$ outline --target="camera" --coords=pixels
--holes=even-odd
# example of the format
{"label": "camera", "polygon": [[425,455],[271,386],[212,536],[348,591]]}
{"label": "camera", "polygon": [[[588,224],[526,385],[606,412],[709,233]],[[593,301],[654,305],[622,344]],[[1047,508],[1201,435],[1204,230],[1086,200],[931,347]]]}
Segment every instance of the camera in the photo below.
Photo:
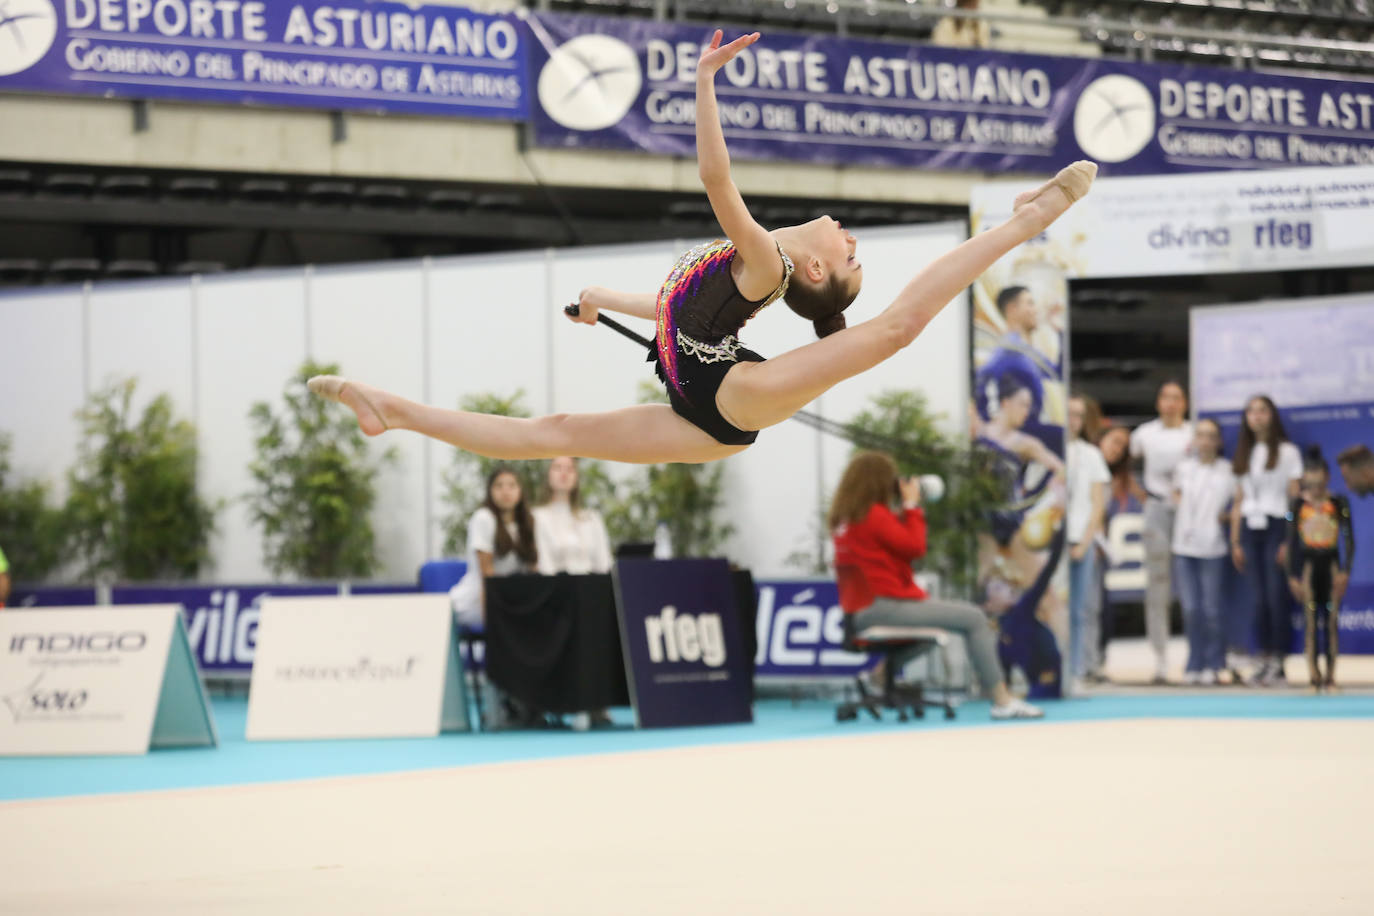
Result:
{"label": "camera", "polygon": [[[906,479],[915,479],[920,483],[921,501],[923,505],[938,502],[945,493],[945,485],[943,480],[938,474],[925,474]],[[894,483],[894,495],[896,499],[901,499],[900,480]]]}

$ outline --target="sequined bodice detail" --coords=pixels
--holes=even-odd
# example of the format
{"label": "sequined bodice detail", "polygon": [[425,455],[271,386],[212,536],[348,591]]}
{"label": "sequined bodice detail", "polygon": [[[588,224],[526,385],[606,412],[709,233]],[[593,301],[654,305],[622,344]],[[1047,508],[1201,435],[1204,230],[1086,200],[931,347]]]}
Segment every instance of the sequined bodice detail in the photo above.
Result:
{"label": "sequined bodice detail", "polygon": [[726,239],[693,247],[678,260],[660,290],[657,302],[656,343],[659,359],[671,384],[681,392],[677,369],[678,353],[687,354],[703,362],[732,361],[740,345],[735,336],[743,325],[762,310],[785,294],[794,265],[779,245],[778,251],[784,266],[783,278],[778,288],[762,301],[749,301],[739,292],[731,272],[736,253],[735,246]]}

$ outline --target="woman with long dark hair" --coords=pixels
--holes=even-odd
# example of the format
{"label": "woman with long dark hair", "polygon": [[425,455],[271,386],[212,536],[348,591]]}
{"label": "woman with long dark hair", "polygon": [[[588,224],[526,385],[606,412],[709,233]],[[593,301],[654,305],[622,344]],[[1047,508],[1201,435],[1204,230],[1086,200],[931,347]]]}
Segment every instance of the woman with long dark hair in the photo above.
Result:
{"label": "woman with long dark hair", "polygon": [[512,468],[502,465],[493,470],[487,479],[484,501],[469,519],[467,531],[467,572],[449,593],[460,623],[478,627],[484,621],[484,599],[483,582],[485,578],[535,571],[538,563],[534,521],[526,502],[518,476]]}
{"label": "woman with long dark hair", "polygon": [[1289,440],[1274,402],[1262,394],[1247,401],[1231,468],[1239,479],[1231,514],[1230,536],[1232,560],[1238,570],[1247,573],[1256,595],[1255,618],[1259,657],[1252,681],[1265,686],[1285,682],[1284,664],[1291,642],[1290,600],[1281,555],[1286,542],[1288,505],[1298,496],[1303,467],[1298,447]]}
{"label": "woman with long dark hair", "polygon": [[[1041,710],[1011,695],[1004,680],[991,625],[982,609],[966,602],[932,599],[915,583],[911,563],[925,554],[927,529],[920,502],[921,490],[918,479],[900,479],[894,460],[882,452],[861,452],[850,461],[832,499],[829,522],[834,540],[836,568],[848,570],[841,578],[840,603],[856,630],[883,625],[937,627],[965,636],[970,658],[983,691],[993,700],[992,718],[1041,718]],[[897,501],[903,506],[900,516],[889,506]]]}

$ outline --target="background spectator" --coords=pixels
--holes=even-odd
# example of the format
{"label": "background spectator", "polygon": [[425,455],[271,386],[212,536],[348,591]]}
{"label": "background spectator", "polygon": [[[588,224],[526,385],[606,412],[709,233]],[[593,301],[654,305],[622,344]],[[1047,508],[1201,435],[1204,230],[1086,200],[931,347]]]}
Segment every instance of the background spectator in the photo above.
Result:
{"label": "background spectator", "polygon": [[1347,488],[1353,496],[1364,497],[1374,493],[1374,453],[1367,445],[1359,444],[1347,448],[1339,453],[1337,461]]}
{"label": "background spectator", "polygon": [[1259,663],[1253,675],[1254,681],[1265,686],[1285,681],[1283,665],[1291,644],[1290,600],[1283,568],[1289,503],[1298,496],[1302,467],[1301,452],[1288,438],[1273,401],[1262,394],[1247,401],[1232,467],[1239,480],[1231,514],[1231,551],[1236,568],[1247,573],[1254,589]]}
{"label": "background spectator", "polygon": [[486,577],[511,575],[535,570],[538,562],[533,519],[525,501],[518,476],[508,467],[498,467],[489,475],[485,500],[469,520],[467,535],[467,569],[465,575],[449,592],[459,622],[467,626],[480,626],[484,619],[484,602],[483,581]]}
{"label": "background spectator", "polygon": [[612,565],[611,547],[605,525],[600,513],[581,504],[579,470],[573,457],[557,457],[549,463],[546,481],[548,496],[546,502],[533,510],[538,558],[538,571],[546,576],[561,573],[579,574],[608,573]]}
{"label": "background spectator", "polygon": [[[981,19],[945,16],[938,22],[931,36],[931,42],[941,46],[971,48],[986,48],[990,46],[991,32],[989,24]],[[977,13],[980,5],[979,0],[957,0],[956,9]]]}
{"label": "background spectator", "polygon": [[1142,465],[1142,482],[1145,493],[1143,538],[1146,562],[1145,619],[1147,636],[1156,658],[1155,684],[1167,682],[1167,646],[1172,588],[1171,574],[1173,529],[1175,513],[1171,495],[1174,489],[1173,472],[1190,448],[1193,437],[1192,425],[1186,421],[1187,399],[1182,383],[1171,380],[1163,383],[1157,391],[1156,406],[1158,417],[1137,428],[1130,436],[1130,455]]}
{"label": "background spectator", "polygon": [[[548,500],[533,511],[538,552],[538,571],[545,576],[563,573],[579,575],[610,572],[613,560],[608,535],[600,513],[581,504],[579,472],[575,457],[561,456],[550,461],[546,478]],[[577,714],[573,720],[573,728],[601,727],[613,724],[607,709],[598,709]]]}
{"label": "background spectator", "polygon": [[1099,636],[1100,588],[1098,581],[1096,537],[1102,528],[1106,502],[1106,491],[1111,475],[1099,449],[1091,442],[1087,432],[1089,414],[1098,414],[1095,403],[1090,407],[1086,398],[1080,394],[1071,397],[1068,404],[1068,422],[1069,442],[1066,449],[1067,481],[1066,536],[1069,549],[1070,670],[1075,690],[1080,686],[1077,682],[1094,669]]}
{"label": "background spectator", "polygon": [[[875,451],[856,454],[845,471],[832,500],[829,521],[834,539],[836,567],[853,570],[852,578],[842,578],[840,601],[855,630],[881,625],[937,627],[961,634],[967,640],[970,659],[984,693],[993,699],[992,718],[1039,718],[1042,711],[1009,694],[998,659],[995,639],[986,615],[978,606],[965,602],[929,599],[913,578],[911,563],[926,553],[926,521],[920,505],[920,484],[916,478],[900,480],[892,457]],[[888,506],[899,499],[903,508],[900,518]]]}
{"label": "background spectator", "polygon": [[1219,674],[1226,666],[1222,616],[1222,599],[1227,549],[1223,525],[1236,489],[1236,478],[1221,452],[1222,442],[1220,428],[1212,419],[1197,422],[1194,441],[1195,456],[1182,459],[1175,471],[1173,496],[1176,512],[1173,541],[1175,581],[1183,611],[1189,649],[1184,681],[1193,684],[1217,684]]}
{"label": "background spectator", "polygon": [[0,609],[3,609],[7,604],[11,587],[11,581],[9,573],[9,566],[8,561],[2,549],[0,549]]}

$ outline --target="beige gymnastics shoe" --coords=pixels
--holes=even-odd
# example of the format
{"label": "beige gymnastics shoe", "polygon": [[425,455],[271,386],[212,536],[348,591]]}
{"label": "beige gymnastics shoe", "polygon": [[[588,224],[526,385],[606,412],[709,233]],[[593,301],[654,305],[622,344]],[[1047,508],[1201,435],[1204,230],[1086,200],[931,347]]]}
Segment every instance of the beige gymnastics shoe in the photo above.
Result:
{"label": "beige gymnastics shoe", "polygon": [[1088,192],[1096,176],[1098,169],[1096,163],[1086,160],[1079,160],[1061,169],[1055,177],[1034,191],[1024,192],[1015,199],[1013,210],[1018,210],[1034,201],[1053,187],[1058,187],[1067,198],[1070,205],[1082,199]]}
{"label": "beige gymnastics shoe", "polygon": [[342,404],[352,410],[357,417],[361,431],[368,436],[376,436],[390,428],[381,413],[366,392],[373,390],[344,378],[332,375],[318,375],[307,380],[307,386],[311,392],[327,400]]}

